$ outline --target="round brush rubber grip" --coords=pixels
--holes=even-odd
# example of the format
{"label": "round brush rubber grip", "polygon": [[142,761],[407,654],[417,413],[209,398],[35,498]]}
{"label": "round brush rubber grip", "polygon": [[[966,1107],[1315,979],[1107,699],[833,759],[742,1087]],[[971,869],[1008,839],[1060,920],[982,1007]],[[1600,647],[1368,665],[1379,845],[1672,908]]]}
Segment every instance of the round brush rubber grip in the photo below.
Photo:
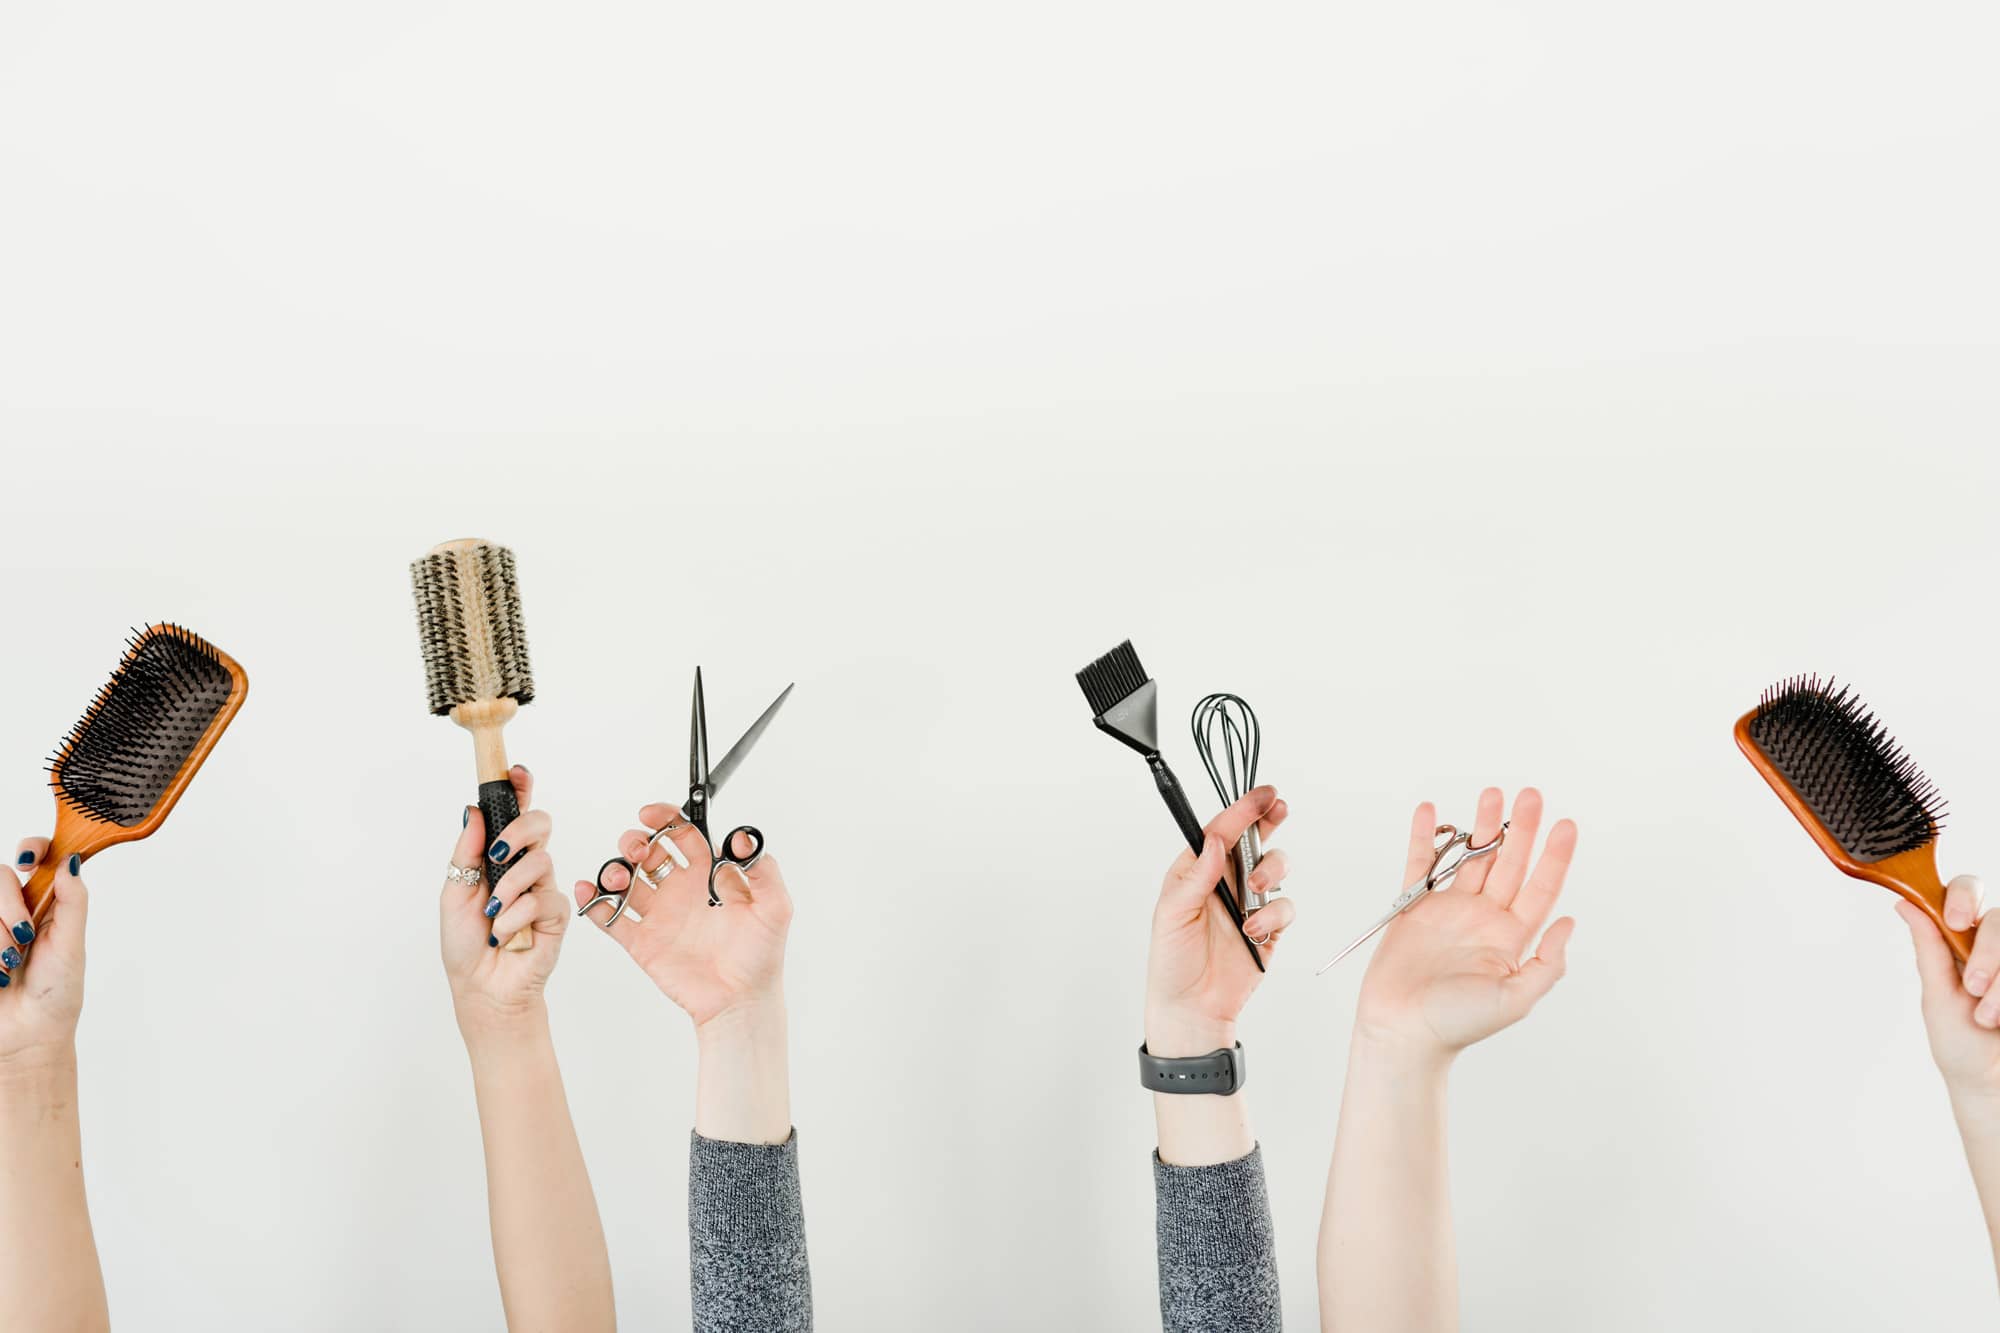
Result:
{"label": "round brush rubber grip", "polygon": [[[504,778],[480,784],[478,803],[483,820],[488,846],[509,825],[519,817],[520,812],[517,795],[511,781]],[[485,858],[485,873],[489,889],[496,889],[500,880],[515,858],[510,856],[506,863],[496,863],[489,857]],[[504,944],[509,951],[524,951],[533,947],[533,930],[531,926],[518,932]]]}

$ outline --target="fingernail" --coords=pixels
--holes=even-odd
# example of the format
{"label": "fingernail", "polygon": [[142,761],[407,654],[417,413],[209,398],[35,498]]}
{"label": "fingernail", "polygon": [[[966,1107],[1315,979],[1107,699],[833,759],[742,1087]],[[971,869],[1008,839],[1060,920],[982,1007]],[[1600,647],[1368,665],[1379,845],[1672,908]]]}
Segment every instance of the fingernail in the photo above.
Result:
{"label": "fingernail", "polygon": [[22,851],[17,858],[17,864],[23,866],[31,865],[36,857],[32,851]]}
{"label": "fingernail", "polygon": [[526,765],[517,764],[513,766],[525,777],[533,777],[531,772]]}
{"label": "fingernail", "polygon": [[472,808],[468,806],[463,808],[462,813],[461,825],[462,829],[469,824],[469,816]]}
{"label": "fingernail", "polygon": [[11,970],[20,967],[21,956],[17,950],[11,946],[0,950],[0,966]]}
{"label": "fingernail", "polygon": [[0,989],[3,989],[10,985],[12,979],[10,974],[4,972],[0,972]]}
{"label": "fingernail", "polygon": [[484,910],[485,917],[489,919],[496,918],[502,907],[501,900],[496,896],[491,896]]}
{"label": "fingernail", "polygon": [[489,935],[488,943],[490,947],[497,947],[498,943],[497,936]]}
{"label": "fingernail", "polygon": [[498,862],[504,861],[510,850],[507,843],[501,840],[496,840],[490,847],[488,853],[489,859]]}
{"label": "fingernail", "polygon": [[68,859],[68,874],[73,878],[79,875],[81,862],[80,858],[80,854],[72,854]]}
{"label": "fingernail", "polygon": [[1991,982],[1991,976],[1987,972],[1976,970],[1968,970],[1965,974],[1963,980],[1964,987],[1968,993],[1976,997],[1984,996]]}
{"label": "fingernail", "polygon": [[1996,1020],[2000,1020],[2000,1007],[1990,999],[1981,1004],[1975,1012],[1975,1022],[1980,1026],[1991,1029],[1996,1026]]}
{"label": "fingernail", "polygon": [[24,920],[12,926],[11,932],[15,941],[24,946],[30,944],[36,936],[36,932],[30,921]]}
{"label": "fingernail", "polygon": [[1961,907],[1954,907],[1947,915],[1947,925],[1953,930],[1964,930],[1971,925],[1970,913]]}

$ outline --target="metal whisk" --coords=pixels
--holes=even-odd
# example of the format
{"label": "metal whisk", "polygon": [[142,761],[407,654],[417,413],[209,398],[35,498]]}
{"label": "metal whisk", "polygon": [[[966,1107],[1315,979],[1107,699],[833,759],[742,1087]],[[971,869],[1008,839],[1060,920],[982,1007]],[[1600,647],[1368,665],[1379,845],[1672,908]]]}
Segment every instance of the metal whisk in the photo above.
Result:
{"label": "metal whisk", "polygon": [[[1247,702],[1234,694],[1216,693],[1203,697],[1192,710],[1191,725],[1194,741],[1223,805],[1230,805],[1254,787],[1261,748],[1261,734],[1258,720]],[[1255,823],[1242,834],[1231,853],[1239,901],[1245,915],[1265,905],[1266,895],[1249,888],[1249,875],[1261,858],[1261,844]]]}

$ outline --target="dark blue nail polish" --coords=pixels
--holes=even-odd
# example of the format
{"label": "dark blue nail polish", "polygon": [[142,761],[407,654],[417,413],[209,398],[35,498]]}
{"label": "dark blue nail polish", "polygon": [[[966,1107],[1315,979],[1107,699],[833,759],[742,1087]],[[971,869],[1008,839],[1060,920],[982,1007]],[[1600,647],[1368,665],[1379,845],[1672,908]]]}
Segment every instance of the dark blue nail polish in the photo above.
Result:
{"label": "dark blue nail polish", "polygon": [[502,906],[501,900],[496,896],[492,896],[485,908],[484,914],[487,919],[497,918]]}
{"label": "dark blue nail polish", "polygon": [[68,874],[73,878],[79,875],[81,863],[80,854],[72,854],[68,860]]}
{"label": "dark blue nail polish", "polygon": [[490,859],[496,862],[503,862],[507,857],[510,849],[505,841],[497,840],[490,846],[488,854]]}
{"label": "dark blue nail polish", "polygon": [[20,853],[17,859],[17,864],[21,866],[26,866],[30,865],[34,862],[35,856],[33,852],[29,851],[25,851]]}
{"label": "dark blue nail polish", "polygon": [[471,808],[467,806],[462,811],[461,827],[464,828],[469,824],[469,817]]}
{"label": "dark blue nail polish", "polygon": [[498,942],[497,937],[489,934],[489,939],[488,941],[489,947],[498,947]]}
{"label": "dark blue nail polish", "polygon": [[10,929],[15,940],[22,945],[30,944],[36,936],[36,932],[30,921],[25,920],[16,924]]}
{"label": "dark blue nail polish", "polygon": [[19,967],[21,962],[21,955],[14,947],[10,946],[0,950],[0,966],[11,970]]}
{"label": "dark blue nail polish", "polygon": [[0,972],[0,989],[3,989],[11,984],[11,977],[8,973]]}

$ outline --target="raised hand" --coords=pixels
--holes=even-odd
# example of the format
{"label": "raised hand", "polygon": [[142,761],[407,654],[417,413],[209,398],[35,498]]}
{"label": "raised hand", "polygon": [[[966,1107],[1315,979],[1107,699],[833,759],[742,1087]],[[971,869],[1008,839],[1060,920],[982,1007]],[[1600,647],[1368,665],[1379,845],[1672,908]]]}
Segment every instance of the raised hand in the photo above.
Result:
{"label": "raised hand", "polygon": [[[725,863],[714,881],[721,905],[709,905],[710,850],[700,831],[685,822],[678,806],[655,802],[638,811],[646,830],[627,830],[618,841],[618,854],[647,872],[634,886],[622,866],[608,866],[603,875],[607,891],[629,893],[627,911],[606,927],[613,908],[608,902],[590,911],[589,917],[615,939],[666,995],[700,1027],[740,1009],[781,1000],[785,946],[793,908],[777,858],[767,855],[746,871]],[[579,880],[573,894],[580,909],[598,894],[594,883]],[[746,856],[752,849],[740,835],[734,853]],[[667,840],[649,843],[652,830],[667,830]]]}
{"label": "raised hand", "polygon": [[89,900],[74,857],[57,871],[54,882],[55,904],[38,929],[30,923],[23,893],[24,878],[33,874],[51,846],[46,838],[27,838],[18,845],[13,877],[0,876],[0,1063],[17,1063],[47,1057],[74,1061],[74,1041],[83,1001],[85,925]]}
{"label": "raised hand", "polygon": [[[1506,840],[1495,858],[1468,861],[1446,888],[1428,894],[1386,928],[1363,980],[1356,1013],[1356,1037],[1432,1053],[1444,1058],[1520,1020],[1561,978],[1574,921],[1566,916],[1541,932],[1561,892],[1576,844],[1577,827],[1566,819],[1553,826],[1539,861],[1531,861],[1543,809],[1540,793],[1531,787],[1518,794]],[[1416,882],[1431,865],[1437,821],[1435,806],[1425,802],[1413,815],[1404,883]],[[1504,793],[1491,787],[1479,796],[1471,844],[1481,846],[1501,830]]]}
{"label": "raised hand", "polygon": [[[1249,935],[1268,962],[1274,956],[1279,938],[1296,917],[1289,898],[1278,897],[1246,919],[1240,930],[1213,890],[1218,880],[1232,875],[1228,850],[1253,822],[1267,842],[1290,812],[1273,787],[1261,785],[1213,818],[1205,829],[1201,855],[1184,851],[1176,858],[1162,886],[1153,918],[1147,977],[1145,1018],[1148,1047],[1153,1054],[1170,1057],[1202,1054],[1234,1042],[1237,1018],[1264,975],[1250,962],[1237,934]],[[1252,887],[1267,893],[1281,886],[1290,866],[1283,850],[1269,849],[1251,874]]]}
{"label": "raised hand", "polygon": [[[539,1009],[570,916],[556,882],[548,848],[552,822],[546,813],[530,807],[534,781],[526,768],[516,765],[509,773],[522,812],[506,829],[488,832],[478,807],[466,807],[462,830],[451,856],[452,866],[482,872],[475,884],[447,876],[440,896],[440,934],[442,958],[462,1023],[516,1017]],[[509,866],[497,885],[489,890],[482,871],[489,860]],[[518,952],[502,947],[521,930],[533,930],[533,947]]]}

